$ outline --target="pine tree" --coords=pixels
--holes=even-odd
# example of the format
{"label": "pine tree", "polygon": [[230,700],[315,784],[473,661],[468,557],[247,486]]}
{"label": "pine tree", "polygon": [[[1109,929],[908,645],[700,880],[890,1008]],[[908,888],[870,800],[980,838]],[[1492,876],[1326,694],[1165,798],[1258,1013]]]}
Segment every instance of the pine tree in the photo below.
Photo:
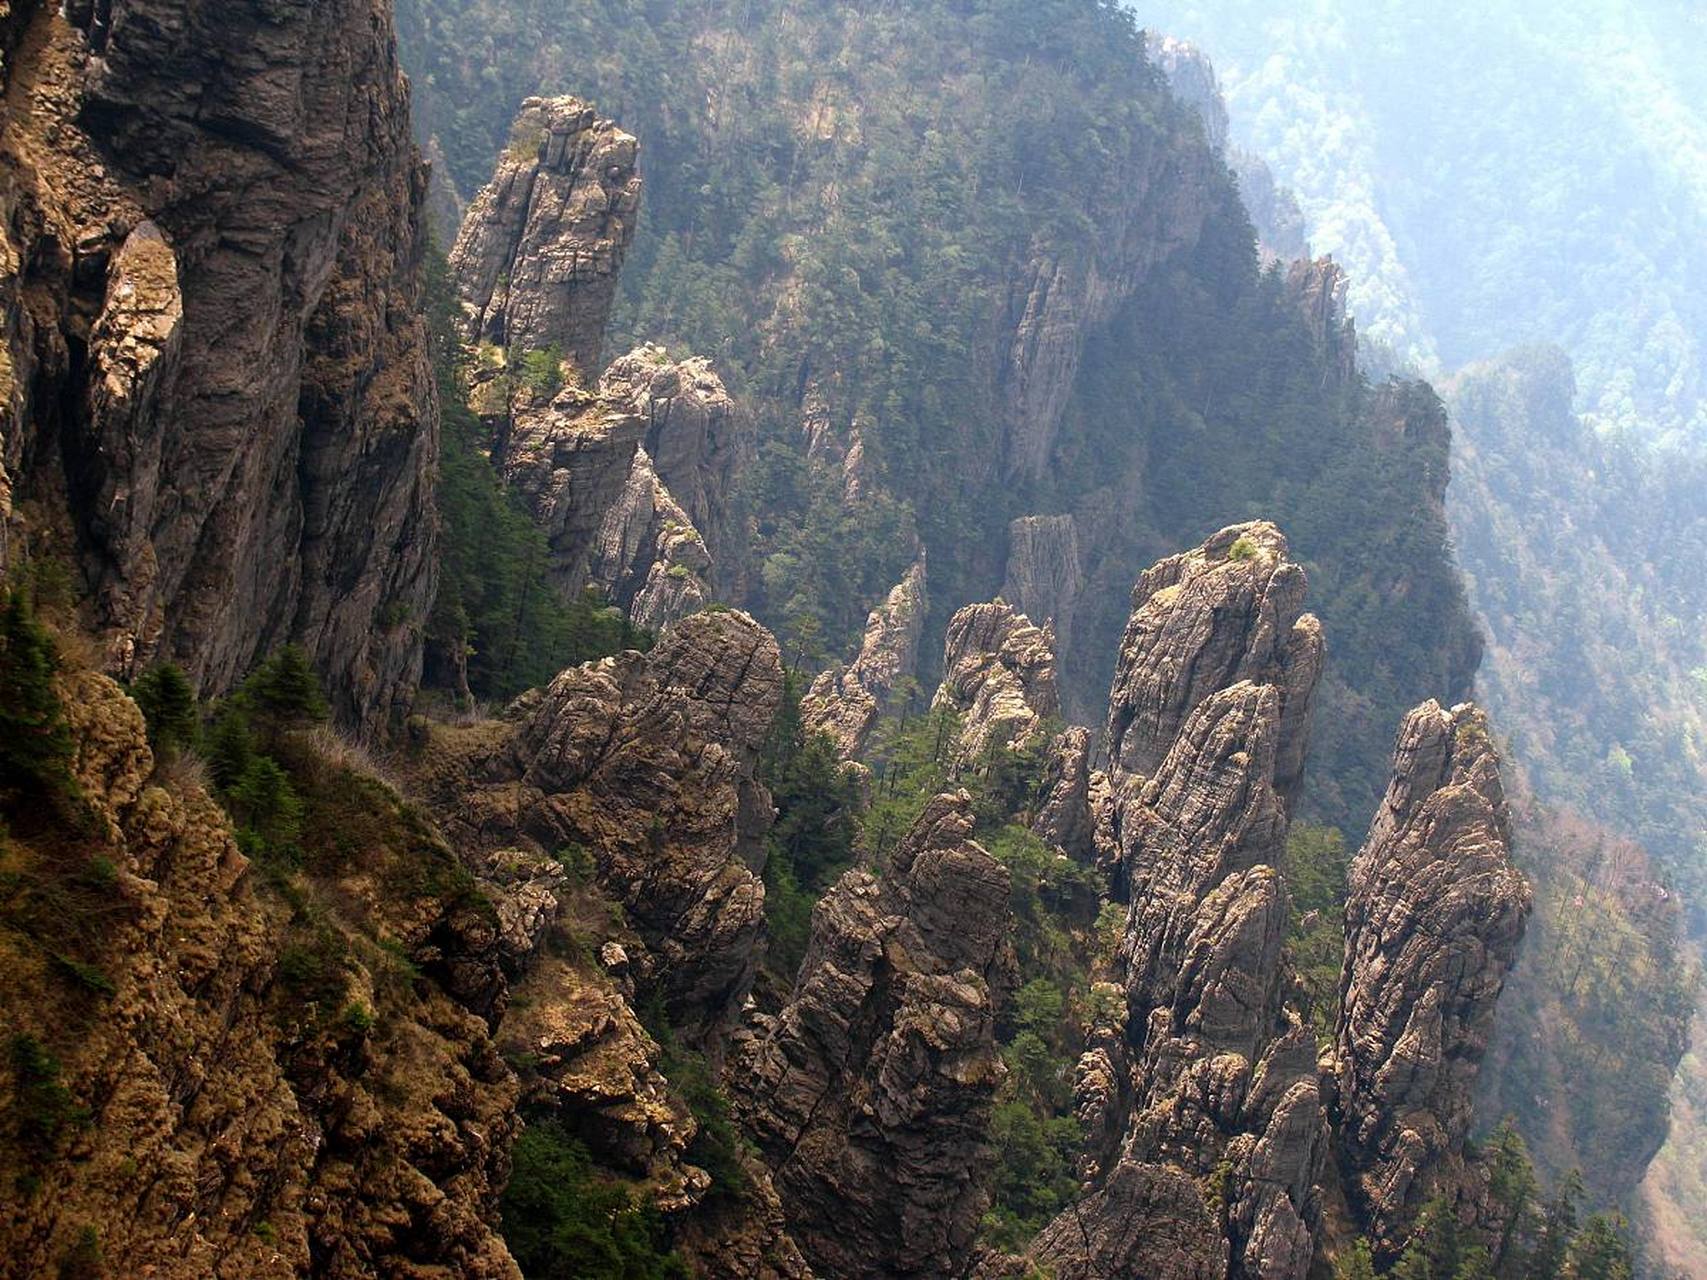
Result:
{"label": "pine tree", "polygon": [[1631,1280],[1634,1269],[1630,1251],[1619,1225],[1601,1213],[1589,1219],[1570,1247],[1567,1274],[1574,1280]]}
{"label": "pine tree", "polygon": [[20,592],[0,590],[0,797],[15,798],[27,792],[45,791],[54,797],[67,794],[72,788],[70,769],[73,747],[52,680],[59,664],[53,642],[34,617],[29,603]]}
{"label": "pine tree", "polygon": [[195,745],[199,731],[199,717],[195,692],[184,672],[176,665],[166,664],[152,669],[137,679],[129,692],[145,716],[149,741],[157,754],[167,755],[179,753]]}
{"label": "pine tree", "polygon": [[1359,1239],[1351,1250],[1336,1261],[1334,1271],[1335,1280],[1375,1280],[1375,1275],[1372,1251],[1367,1240]]}

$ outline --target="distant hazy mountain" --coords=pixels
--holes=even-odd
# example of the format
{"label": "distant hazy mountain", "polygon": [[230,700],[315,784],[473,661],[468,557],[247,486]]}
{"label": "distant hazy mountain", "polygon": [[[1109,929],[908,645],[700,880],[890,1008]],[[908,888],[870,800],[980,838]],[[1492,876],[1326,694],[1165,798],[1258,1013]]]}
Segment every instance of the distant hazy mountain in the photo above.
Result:
{"label": "distant hazy mountain", "polygon": [[1598,427],[1623,427],[1653,440],[1707,442],[1707,48],[1707,9],[1689,0],[1510,0],[1496,5],[1450,0],[1430,4],[1307,0],[1278,8],[1261,0],[1146,0],[1134,7],[1142,24],[1200,43],[1215,61],[1231,106],[1233,142],[1261,154],[1299,195],[1315,250],[1336,256],[1353,276],[1352,305],[1364,333],[1427,369],[1454,368],[1528,342],[1558,343],[1576,364],[1581,408]]}

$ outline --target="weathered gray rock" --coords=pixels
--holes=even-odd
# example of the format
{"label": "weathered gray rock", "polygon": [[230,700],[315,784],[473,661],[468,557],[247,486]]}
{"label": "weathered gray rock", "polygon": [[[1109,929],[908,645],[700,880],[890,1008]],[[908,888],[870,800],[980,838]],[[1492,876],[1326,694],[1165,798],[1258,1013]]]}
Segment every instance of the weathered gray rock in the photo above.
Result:
{"label": "weathered gray rock", "polygon": [[1070,651],[1074,614],[1084,574],[1080,561],[1077,522],[1072,515],[1022,517],[1010,522],[1008,557],[1001,597],[1038,624],[1051,627],[1058,654]]}
{"label": "weathered gray rock", "polygon": [[1032,828],[1040,837],[1063,850],[1078,861],[1090,863],[1096,859],[1095,839],[1096,833],[1095,810],[1099,791],[1106,786],[1106,779],[1099,779],[1091,767],[1091,730],[1074,725],[1055,736],[1044,753],[1043,798],[1031,823]]}
{"label": "weathered gray rock", "polygon": [[485,342],[519,353],[558,347],[588,384],[597,374],[604,331],[623,259],[634,234],[641,190],[635,138],[598,117],[592,105],[572,97],[525,100],[490,184],[470,203],[449,262],[466,317],[464,336],[471,343]]}
{"label": "weathered gray rock", "polygon": [[911,678],[917,669],[918,650],[928,610],[926,561],[923,552],[882,603],[869,614],[860,651],[852,663],[821,673],[801,700],[801,713],[808,731],[830,735],[843,759],[854,760],[862,753],[878,717],[901,682]]}
{"label": "weathered gray rock", "polygon": [[1214,154],[1206,148],[1161,146],[1156,136],[1140,129],[1129,152],[1110,157],[1082,211],[1099,234],[1061,241],[1040,232],[1025,267],[1011,281],[1004,307],[996,381],[1004,412],[1004,471],[1009,480],[1036,480],[1047,468],[1089,335],[1111,319],[1157,264],[1197,241],[1209,206]]}
{"label": "weathered gray rock", "polygon": [[1531,892],[1510,858],[1510,823],[1495,750],[1482,711],[1467,703],[1448,711],[1432,700],[1409,715],[1399,733],[1391,785],[1350,873],[1341,1015],[1337,1036],[1337,1118],[1348,1193],[1383,1253],[1397,1251],[1417,1210],[1452,1172],[1470,1128],[1473,1092],[1492,1029],[1495,1006],[1523,935],[1531,905]]}
{"label": "weathered gray rock", "polygon": [[754,776],[757,754],[780,704],[783,676],[776,640],[752,619],[734,611],[706,611],[675,623],[648,654],[631,652],[563,672],[549,686],[518,699],[510,723],[440,731],[428,771],[418,781],[460,843],[469,848],[529,847],[551,853],[576,845],[588,850],[600,889],[621,906],[646,955],[631,955],[640,985],[662,995],[673,1023],[695,1038],[731,1019],[751,983],[763,934],[762,838],[773,816],[769,798]]}
{"label": "weathered gray rock", "polygon": [[958,754],[961,761],[973,761],[996,749],[1014,749],[1037,743],[1048,721],[1060,714],[1052,632],[1038,627],[1005,600],[965,606],[951,618],[945,641],[944,676],[932,706],[947,709],[962,717]]}
{"label": "weathered gray rock", "polygon": [[1288,558],[1287,540],[1271,523],[1259,522],[1225,528],[1196,549],[1164,560],[1143,574],[1133,592],[1133,611],[1122,640],[1110,702],[1108,729],[1112,765],[1127,775],[1148,775],[1161,763],[1193,710],[1210,694],[1245,679],[1274,687],[1277,704],[1274,787],[1288,806],[1299,787],[1308,742],[1310,694],[1322,670],[1324,647],[1319,621],[1302,611],[1306,585],[1302,568]]}
{"label": "weathered gray rock", "polygon": [[366,0],[283,6],[258,0],[116,0],[98,5],[13,4],[9,11],[11,93],[3,121],[5,246],[0,261],[7,367],[0,375],[0,461],[15,493],[67,513],[112,670],[127,676],[160,659],[180,663],[206,694],[224,692],[272,648],[295,639],[316,659],[340,719],[372,726],[407,703],[419,674],[421,625],[435,590],[431,488],[438,438],[418,302],[419,214],[425,180],[409,140],[407,87],[395,61],[389,4]]}
{"label": "weathered gray rock", "polygon": [[1305,320],[1306,327],[1322,352],[1327,367],[1341,384],[1348,384],[1357,377],[1358,346],[1355,325],[1347,310],[1349,281],[1344,272],[1330,257],[1313,260],[1297,260],[1290,265],[1287,275],[1288,292]]}
{"label": "weathered gray rock", "polygon": [[712,564],[706,545],[688,515],[658,477],[649,454],[643,448],[635,454],[623,492],[603,518],[594,543],[589,568],[589,580],[626,611],[635,624],[655,631],[675,620],[702,609],[711,599],[706,579]]}
{"label": "weathered gray rock", "polygon": [[1094,1033],[1076,1074],[1077,1110],[1086,1127],[1088,1192],[1040,1235],[1027,1257],[1059,1276],[1232,1277],[1302,1280],[1311,1263],[1319,1177],[1329,1146],[1310,1031],[1289,1007],[1283,954],[1288,908],[1281,872],[1288,814],[1276,780],[1287,747],[1306,721],[1320,665],[1320,638],[1299,620],[1304,584],[1277,531],[1262,525],[1221,533],[1198,550],[1162,563],[1140,580],[1113,689],[1113,761],[1097,833],[1129,908],[1118,957],[1125,1001],[1123,1038]]}
{"label": "weathered gray rock", "polygon": [[663,347],[648,343],[612,362],[601,379],[601,389],[646,423],[642,444],[651,459],[657,475],[706,542],[713,560],[724,550],[734,516],[732,502],[738,473],[753,457],[756,437],[754,425],[733,399],[706,357],[672,361]]}
{"label": "weathered gray rock", "polygon": [[810,945],[792,994],[776,1018],[759,1017],[736,1053],[731,1081],[739,1114],[773,1173],[791,1233],[814,1268],[825,1276],[918,1277],[960,1274],[987,1200],[981,1171],[988,1158],[986,1130],[1002,1068],[994,1035],[998,1007],[1014,983],[1006,870],[972,840],[971,800],[964,792],[937,797],[895,849],[881,879],[861,869],[846,873],[815,910]]}

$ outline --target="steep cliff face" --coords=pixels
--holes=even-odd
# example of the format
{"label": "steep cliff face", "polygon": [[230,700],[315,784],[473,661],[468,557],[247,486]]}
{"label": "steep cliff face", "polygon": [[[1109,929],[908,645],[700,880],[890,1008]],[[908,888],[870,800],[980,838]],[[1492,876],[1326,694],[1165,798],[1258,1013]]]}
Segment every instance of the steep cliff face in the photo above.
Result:
{"label": "steep cliff face", "polygon": [[1531,892],[1511,860],[1509,818],[1486,718],[1472,705],[1446,710],[1431,702],[1412,713],[1400,730],[1391,786],[1351,871],[1346,917],[1347,944],[1337,1045],[1337,1115],[1352,1197],[1380,1250],[1397,1253],[1420,1205],[1439,1189],[1468,1136],[1476,1081],[1492,1033],[1494,1009],[1530,915]]}
{"label": "steep cliff face", "polygon": [[[1463,1154],[1477,1069],[1528,906],[1528,890],[1511,864],[1496,762],[1480,712],[1429,705],[1407,719],[1388,800],[1354,869],[1345,945],[1345,1005],[1336,1053],[1319,1064],[1315,1031],[1300,1014],[1286,952],[1289,907],[1285,871],[1289,803],[1300,787],[1306,733],[1323,666],[1321,627],[1303,611],[1305,576],[1276,528],[1256,523],[1221,531],[1195,550],[1159,563],[1139,580],[1111,694],[1109,774],[1096,809],[1098,853],[1127,907],[1115,967],[1124,1008],[1089,1025],[1075,1077],[1075,1110],[1084,1134],[1081,1196],[1038,1234],[1023,1258],[985,1257],[976,1274],[1009,1277],[1037,1265],[1060,1277],[1304,1277],[1346,1233],[1368,1232],[1385,1254],[1404,1244],[1421,1200],[1438,1191],[1474,1193]],[[1339,1187],[1342,1169],[1353,1179],[1349,1219]]]}
{"label": "steep cliff face", "polygon": [[1030,1255],[1060,1275],[1304,1276],[1313,1257],[1317,1182],[1328,1148],[1310,1032],[1285,1002],[1286,893],[1281,873],[1287,818],[1279,778],[1294,786],[1322,653],[1319,629],[1301,610],[1305,580],[1272,525],[1225,530],[1199,549],[1156,566],[1139,582],[1112,698],[1109,838],[1129,905],[1119,954],[1127,1003],[1124,1041],[1091,1045],[1078,1072],[1080,1115],[1092,1119],[1088,1193],[1040,1236]]}
{"label": "steep cliff face", "polygon": [[315,6],[181,4],[12,5],[1,159],[7,173],[4,291],[8,355],[0,436],[12,507],[31,505],[37,546],[58,526],[91,589],[91,608],[114,671],[130,675],[158,658],[179,662],[205,691],[224,691],[271,647],[297,639],[316,657],[344,719],[370,725],[401,707],[419,674],[418,628],[434,593],[431,476],[438,441],[417,302],[418,210],[425,184],[409,140],[408,97],[393,51],[389,6],[366,0]]}
{"label": "steep cliff face", "polygon": [[1006,870],[972,839],[971,799],[964,792],[936,797],[891,854],[880,877],[862,869],[847,873],[816,908],[809,951],[790,997],[777,1017],[760,1017],[737,1052],[733,1076],[741,1115],[773,1172],[791,1232],[814,1268],[824,1275],[919,1277],[957,1274],[970,1254],[986,1195],[981,1167],[988,1159],[988,1124],[1002,1067],[995,1038],[996,1017],[1014,982]]}
{"label": "steep cliff face", "polygon": [[[188,768],[155,761],[136,705],[107,677],[72,670],[59,680],[85,823],[4,840],[0,853],[7,867],[4,1000],[11,1050],[3,1080],[7,1186],[18,1188],[0,1232],[9,1267],[21,1275],[55,1274],[67,1257],[106,1258],[109,1274],[400,1277],[438,1270],[497,1280],[518,1274],[494,1226],[514,1126],[515,1083],[473,1002],[453,993],[452,970],[473,990],[487,990],[499,971],[497,950],[468,911],[454,857],[370,775],[338,771],[336,785],[359,788],[374,805],[363,831],[395,843],[366,843],[335,885],[295,877],[290,895],[278,895],[238,848],[230,821]],[[85,956],[82,980],[68,982],[66,948]],[[43,903],[56,903],[48,933],[30,922]]]}
{"label": "steep cliff face", "polygon": [[1076,519],[1070,515],[1020,517],[1009,524],[1008,552],[1001,597],[1038,624],[1050,626],[1058,649],[1064,653],[1071,648],[1074,615],[1083,578]]}
{"label": "steep cliff face", "polygon": [[470,204],[449,259],[465,314],[465,338],[520,352],[558,348],[588,382],[599,372],[599,355],[622,261],[634,234],[641,190],[635,138],[598,117],[592,106],[574,97],[524,101],[492,180]]}
{"label": "steep cliff face", "polygon": [[809,730],[830,735],[843,759],[853,760],[862,753],[882,710],[901,683],[914,677],[928,608],[926,561],[922,553],[903,579],[893,588],[884,602],[869,615],[860,651],[851,663],[829,669],[816,677],[801,703],[801,713]]}

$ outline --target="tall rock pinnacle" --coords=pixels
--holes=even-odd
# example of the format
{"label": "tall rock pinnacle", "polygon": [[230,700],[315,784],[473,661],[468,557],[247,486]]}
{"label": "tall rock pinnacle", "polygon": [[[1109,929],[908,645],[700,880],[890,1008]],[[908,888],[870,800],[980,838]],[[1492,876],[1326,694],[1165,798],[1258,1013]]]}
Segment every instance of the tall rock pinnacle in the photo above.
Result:
{"label": "tall rock pinnacle", "polygon": [[603,336],[624,255],[633,238],[640,196],[636,138],[598,118],[592,105],[572,97],[527,99],[491,182],[471,203],[449,260],[466,317],[465,338],[471,342],[488,342],[516,353],[559,347],[588,383],[597,375]]}
{"label": "tall rock pinnacle", "polygon": [[1351,867],[1341,1014],[1337,1036],[1338,1109],[1344,1165],[1354,1174],[1347,1190],[1383,1250],[1401,1246],[1405,1230],[1468,1135],[1475,1082],[1491,1033],[1496,1003],[1523,936],[1532,893],[1511,860],[1510,827],[1496,755],[1483,712],[1470,704],[1447,710],[1432,701],[1410,713],[1399,732],[1392,781],[1364,846]]}

